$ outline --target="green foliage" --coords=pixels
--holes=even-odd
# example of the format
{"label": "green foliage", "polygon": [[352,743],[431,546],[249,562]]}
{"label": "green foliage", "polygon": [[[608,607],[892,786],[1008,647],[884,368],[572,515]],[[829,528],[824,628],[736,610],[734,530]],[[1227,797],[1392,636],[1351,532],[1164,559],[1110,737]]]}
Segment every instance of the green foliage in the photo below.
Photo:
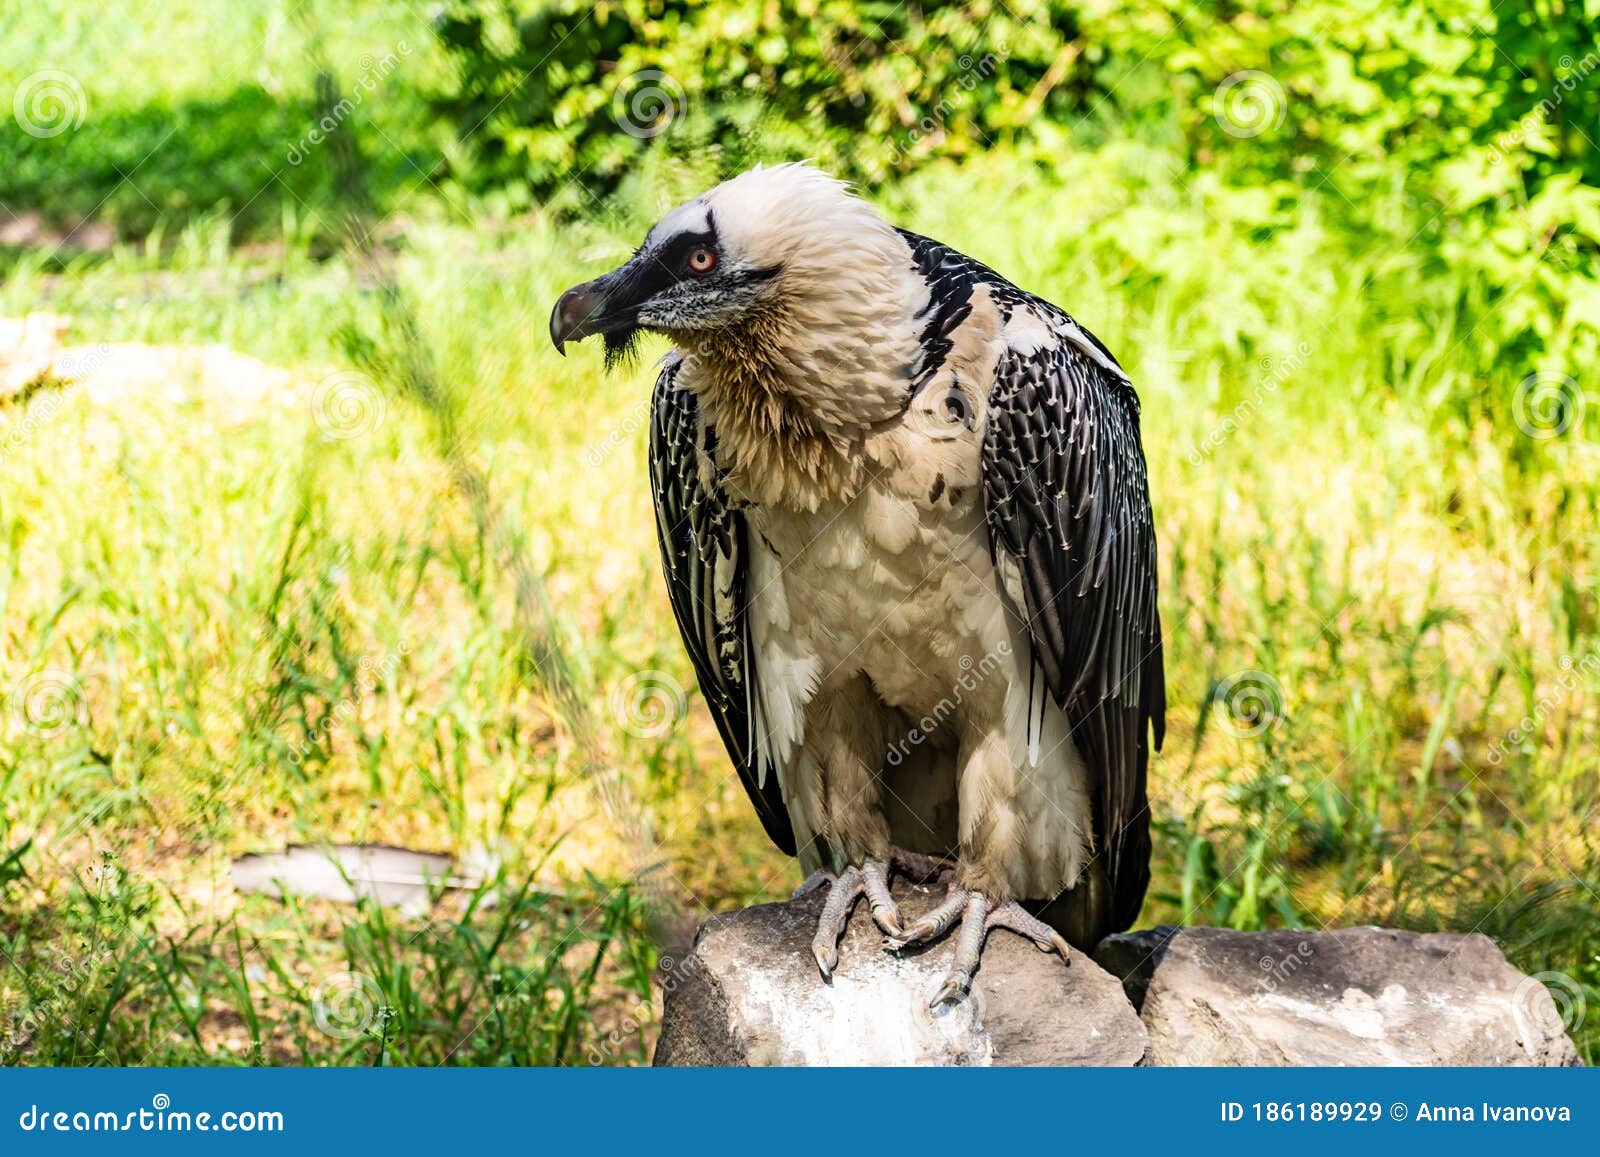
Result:
{"label": "green foliage", "polygon": [[740,0],[712,5],[699,0],[625,0],[618,2],[471,0],[450,5],[436,20],[437,33],[459,69],[457,83],[436,105],[458,125],[469,152],[459,172],[471,185],[509,184],[524,197],[546,198],[574,183],[589,195],[610,191],[648,148],[659,145],[703,170],[713,147],[715,168],[734,172],[760,159],[810,157],[843,174],[875,185],[935,155],[962,155],[1007,141],[1045,111],[1061,120],[1082,108],[1100,84],[1086,57],[1078,14],[1068,6],[971,0],[915,6],[842,0]]}
{"label": "green foliage", "polygon": [[526,193],[545,198],[570,180],[603,192],[651,147],[688,155],[714,141],[729,171],[761,157],[812,156],[873,186],[937,157],[960,157],[1020,142],[1047,165],[1065,149],[1106,139],[1116,125],[1164,132],[1194,160],[1252,180],[1296,179],[1351,192],[1381,188],[1397,160],[1426,169],[1422,192],[1441,198],[1463,192],[1433,171],[1445,162],[1498,153],[1505,175],[1494,192],[1523,175],[1532,189],[1573,169],[1600,184],[1600,155],[1581,122],[1584,87],[1600,65],[1592,0],[1549,0],[1497,10],[1490,0],[1416,0],[1396,5],[1369,0],[1232,0],[1228,3],[1158,0],[1106,5],[1060,0],[938,0],[918,5],[859,5],[841,0],[624,0],[591,5],[569,0],[456,0],[436,18],[436,31],[457,68],[457,83],[436,105],[456,122],[479,167],[462,170],[469,183],[519,182]]}
{"label": "green foliage", "polygon": [[[327,150],[314,142],[325,119],[356,120],[390,146],[374,159],[370,179],[393,201],[423,182],[433,157],[421,92],[436,82],[437,53],[427,26],[403,6],[376,0],[285,5],[275,0],[172,0],[157,17],[125,3],[88,6],[69,0],[8,6],[0,42],[0,89],[6,123],[0,135],[0,226],[11,225],[0,253],[10,244],[62,240],[65,253],[118,240],[161,241],[198,219],[222,221],[235,241],[311,236],[323,241],[336,233],[336,223],[324,216],[332,189]],[[314,76],[331,61],[342,70],[357,107],[338,111],[317,97]]]}
{"label": "green foliage", "polygon": [[[672,185],[687,192],[762,160],[811,158],[869,188],[892,193],[892,182],[928,165],[1001,152],[1067,183],[1079,153],[1139,141],[1202,184],[1237,192],[1227,210],[1252,214],[1262,233],[1290,225],[1284,208],[1314,196],[1320,212],[1362,246],[1393,251],[1384,275],[1412,262],[1432,313],[1471,309],[1486,322],[1471,340],[1536,372],[1570,376],[1600,355],[1600,295],[1593,273],[1600,250],[1600,155],[1580,114],[1600,85],[1595,0],[1549,0],[1498,9],[1487,0],[1150,1],[1112,6],[1052,0],[939,0],[919,5],[858,6],[845,0],[631,0],[593,5],[572,0],[457,0],[436,18],[435,28],[457,78],[433,105],[459,132],[452,168],[459,182],[517,205],[540,201],[592,213],[633,174],[658,185],[665,165],[677,170]],[[1488,398],[1498,384],[1474,380],[1440,395],[1467,420],[1498,416]]]}
{"label": "green foliage", "polygon": [[[0,934],[0,982],[9,997],[0,1008],[0,1065],[166,1064],[547,1065],[638,1062],[645,1059],[636,1023],[649,999],[649,971],[655,957],[642,928],[640,903],[626,890],[597,886],[554,893],[526,878],[497,874],[464,899],[445,900],[432,920],[399,916],[365,900],[345,918],[333,953],[314,932],[326,917],[325,906],[254,899],[236,916],[220,918],[189,911],[181,934],[163,930],[154,916],[162,902],[149,881],[120,872],[109,858],[67,892],[63,909],[70,926],[63,937],[32,916]],[[615,1004],[637,1018],[626,1033],[596,1025],[596,1016]]]}
{"label": "green foliage", "polygon": [[[1433,286],[1460,287],[1489,324],[1480,334],[1485,348],[1570,375],[1594,358],[1600,321],[1592,271],[1600,248],[1600,150],[1580,114],[1600,88],[1600,7],[1591,0],[1546,0],[1524,5],[1496,5],[1487,0],[1417,0],[1397,5],[1364,0],[1319,0],[1313,4],[1258,0],[1218,5],[1159,0],[1122,10],[1161,13],[1152,23],[1112,16],[1091,28],[1115,55],[1139,57],[1172,79],[1173,107],[1194,164],[1255,185],[1332,193],[1327,212],[1367,244],[1394,246],[1394,261],[1421,260]],[[1475,404],[1477,391],[1461,391],[1457,399]],[[1432,297],[1441,310],[1459,304]]]}

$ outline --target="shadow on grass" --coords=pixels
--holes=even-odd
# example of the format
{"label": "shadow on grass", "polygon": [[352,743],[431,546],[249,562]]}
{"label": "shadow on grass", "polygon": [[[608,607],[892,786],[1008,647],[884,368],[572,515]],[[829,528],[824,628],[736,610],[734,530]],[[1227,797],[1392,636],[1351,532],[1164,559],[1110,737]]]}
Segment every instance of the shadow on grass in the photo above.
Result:
{"label": "shadow on grass", "polygon": [[[313,139],[326,110],[308,97],[284,99],[254,84],[240,86],[222,99],[153,103],[131,110],[91,111],[81,125],[44,138],[17,132],[0,135],[0,247],[14,250],[26,247],[82,251],[178,229],[202,216],[227,219],[229,241],[240,242],[292,233],[332,247],[339,220],[333,205],[333,174],[326,147]],[[420,182],[432,159],[398,147],[386,147],[369,162],[368,179],[380,207]],[[362,120],[360,109],[346,115]]]}

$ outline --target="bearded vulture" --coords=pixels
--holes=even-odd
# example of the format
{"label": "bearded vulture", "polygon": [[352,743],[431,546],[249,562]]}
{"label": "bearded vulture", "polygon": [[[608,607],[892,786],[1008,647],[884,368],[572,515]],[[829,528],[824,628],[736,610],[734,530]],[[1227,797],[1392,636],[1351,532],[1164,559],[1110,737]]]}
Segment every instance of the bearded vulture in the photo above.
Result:
{"label": "bearded vulture", "polygon": [[[609,369],[647,329],[671,339],[652,397],[649,459],[660,547],[671,604],[709,709],[767,834],[811,874],[804,888],[830,887],[812,949],[824,977],[831,977],[849,910],[863,894],[892,949],[934,940],[959,923],[953,960],[933,1004],[963,998],[990,928],[1007,928],[1066,959],[1068,941],[1086,947],[1137,918],[1149,878],[1147,753],[1162,740],[1165,699],[1155,540],[1135,389],[1107,348],[1063,311],[941,243],[893,227],[843,184],[807,164],[747,171],[666,214],[624,266],[562,294],[549,323],[554,344],[602,334]],[[891,871],[926,874],[949,865],[946,899],[915,923],[903,919],[888,885]]]}

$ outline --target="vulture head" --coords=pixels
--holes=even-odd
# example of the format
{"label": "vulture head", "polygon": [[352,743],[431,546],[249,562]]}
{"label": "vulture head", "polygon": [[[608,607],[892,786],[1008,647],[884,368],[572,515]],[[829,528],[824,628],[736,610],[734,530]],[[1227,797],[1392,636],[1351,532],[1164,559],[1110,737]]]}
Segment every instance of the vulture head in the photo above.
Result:
{"label": "vulture head", "polygon": [[628,355],[642,330],[666,334],[684,353],[747,371],[739,375],[773,379],[771,387],[802,386],[827,377],[849,380],[849,366],[875,367],[915,357],[915,313],[926,306],[926,289],[913,271],[907,244],[870,204],[853,195],[845,184],[809,164],[786,164],[750,170],[669,211],[650,231],[631,259],[620,267],[566,291],[555,304],[550,321],[551,340],[562,353],[566,342],[596,335],[604,337],[607,366]]}

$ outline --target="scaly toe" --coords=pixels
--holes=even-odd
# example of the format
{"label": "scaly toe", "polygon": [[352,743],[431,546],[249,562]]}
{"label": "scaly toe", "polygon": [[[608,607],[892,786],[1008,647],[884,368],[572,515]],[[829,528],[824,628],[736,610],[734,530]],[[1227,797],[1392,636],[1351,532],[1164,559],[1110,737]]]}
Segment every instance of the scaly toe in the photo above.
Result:
{"label": "scaly toe", "polygon": [[913,945],[929,942],[943,935],[964,912],[970,892],[952,883],[943,902],[918,919],[897,936],[889,937],[889,946],[897,950]]}
{"label": "scaly toe", "polygon": [[812,943],[813,955],[824,978],[830,978],[838,962],[838,943],[844,932],[855,902],[865,891],[865,880],[859,869],[852,867],[844,870],[834,879],[818,922],[818,927]]}
{"label": "scaly toe", "polygon": [[966,892],[962,898],[961,921],[950,971],[946,973],[940,988],[929,1006],[936,1009],[941,1005],[959,1000],[969,991],[973,974],[977,971],[988,926],[986,919],[991,902],[980,893]]}
{"label": "scaly toe", "polygon": [[888,882],[888,869],[884,863],[870,860],[862,865],[861,874],[865,893],[868,899],[872,918],[879,928],[889,937],[899,937],[902,933],[902,917],[897,904],[893,899]]}
{"label": "scaly toe", "polygon": [[1017,933],[1030,940],[1041,951],[1058,953],[1067,965],[1071,964],[1070,947],[1063,937],[1054,929],[1029,913],[1016,900],[995,907],[988,915],[986,921],[987,929],[1004,928]]}
{"label": "scaly toe", "polygon": [[798,900],[819,890],[824,886],[833,882],[836,877],[832,871],[825,868],[812,872],[791,895],[790,900]]}

